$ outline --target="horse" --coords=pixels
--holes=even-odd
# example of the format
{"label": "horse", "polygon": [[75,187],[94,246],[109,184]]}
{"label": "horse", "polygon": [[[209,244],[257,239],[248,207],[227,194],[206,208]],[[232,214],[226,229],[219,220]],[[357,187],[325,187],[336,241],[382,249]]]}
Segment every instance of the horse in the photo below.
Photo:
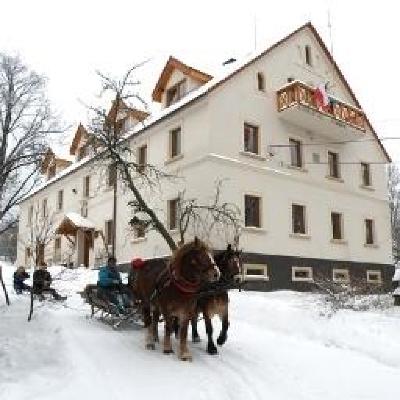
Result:
{"label": "horse", "polygon": [[227,290],[239,282],[237,277],[240,272],[241,266],[241,256],[239,251],[234,251],[229,243],[227,249],[214,256],[215,260],[220,270],[221,274],[220,281],[215,284],[210,284],[205,290],[203,295],[201,292],[197,302],[196,316],[191,320],[192,332],[192,342],[199,342],[200,338],[197,329],[198,316],[201,312],[204,318],[205,326],[208,339],[207,348],[207,352],[212,355],[218,353],[217,348],[214,343],[213,338],[213,334],[212,317],[216,315],[220,317],[222,324],[222,329],[216,343],[221,346],[226,342],[229,323],[228,305],[229,301]]}
{"label": "horse", "polygon": [[134,293],[142,302],[142,308],[144,324],[147,329],[146,344],[146,349],[155,349],[155,342],[157,338],[157,328],[160,315],[162,315],[165,323],[163,350],[165,354],[173,353],[171,342],[172,325],[174,318],[178,318],[180,327],[179,338],[179,359],[191,361],[192,357],[187,346],[187,332],[189,321],[196,315],[197,295],[206,284],[218,281],[220,277],[220,272],[206,244],[196,237],[193,241],[183,245],[174,252],[167,266],[162,262],[152,266],[148,264],[138,270],[134,283]]}

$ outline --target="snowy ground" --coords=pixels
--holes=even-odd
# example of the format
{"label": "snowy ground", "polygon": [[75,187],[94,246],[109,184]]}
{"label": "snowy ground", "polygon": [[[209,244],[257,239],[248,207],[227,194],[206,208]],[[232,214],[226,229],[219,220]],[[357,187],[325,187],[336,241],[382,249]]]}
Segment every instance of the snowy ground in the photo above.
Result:
{"label": "snowy ground", "polygon": [[51,269],[52,275],[61,278],[54,283],[62,293],[69,296],[65,307],[59,304],[43,303],[36,306],[33,321],[27,323],[28,296],[17,296],[12,293],[11,278],[13,270],[10,266],[4,273],[13,304],[8,308],[0,291],[0,399],[13,400],[69,400],[74,399],[119,400],[144,396],[148,399],[175,398],[218,400],[232,399],[249,400],[257,399],[286,400],[320,400],[393,399],[399,391],[400,373],[400,311],[394,308],[383,311],[356,312],[352,311],[340,311],[330,318],[321,316],[321,306],[317,295],[286,292],[264,293],[233,292],[231,296],[231,325],[227,342],[216,357],[205,353],[204,329],[200,323],[203,342],[192,345],[193,363],[180,362],[175,355],[163,355],[160,348],[151,352],[144,349],[144,332],[139,328],[129,328],[117,331],[95,320],[86,319],[89,309],[75,293],[87,283],[97,281],[94,271],[67,271],[60,274],[60,269]]}

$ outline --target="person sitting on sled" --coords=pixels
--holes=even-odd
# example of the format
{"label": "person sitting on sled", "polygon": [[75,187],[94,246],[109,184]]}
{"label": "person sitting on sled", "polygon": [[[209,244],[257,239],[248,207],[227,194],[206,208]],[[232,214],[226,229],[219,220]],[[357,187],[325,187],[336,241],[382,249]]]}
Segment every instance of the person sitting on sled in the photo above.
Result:
{"label": "person sitting on sled", "polygon": [[129,301],[126,287],[122,283],[121,275],[120,274],[116,267],[116,258],[112,256],[108,258],[107,264],[99,269],[98,280],[97,285],[99,289],[99,295],[105,299],[113,304],[117,309],[118,313],[122,314],[126,314],[126,307],[129,306]]}
{"label": "person sitting on sled", "polygon": [[39,268],[34,271],[33,276],[33,293],[38,294],[41,301],[44,299],[43,293],[50,293],[55,300],[65,300],[67,296],[61,296],[55,289],[50,287],[52,280],[50,273],[47,270],[47,266],[44,262]]}
{"label": "person sitting on sled", "polygon": [[14,289],[17,294],[22,294],[23,291],[31,291],[31,287],[23,282],[31,276],[26,272],[24,267],[20,265],[14,273],[13,277],[13,281]]}

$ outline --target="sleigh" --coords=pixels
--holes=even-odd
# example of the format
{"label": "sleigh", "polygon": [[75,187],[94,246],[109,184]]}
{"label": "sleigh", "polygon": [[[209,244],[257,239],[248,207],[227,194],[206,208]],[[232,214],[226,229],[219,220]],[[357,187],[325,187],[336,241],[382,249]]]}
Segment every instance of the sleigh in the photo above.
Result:
{"label": "sleigh", "polygon": [[[118,309],[118,307],[103,295],[96,284],[88,284],[80,294],[85,301],[91,306],[91,313],[90,318],[96,317],[103,322],[111,325],[114,329],[118,329],[122,324],[126,325],[130,324],[141,325],[142,317],[140,302],[134,299],[133,294],[127,289],[124,294],[130,293],[128,300],[129,300],[129,305],[125,307],[125,312],[121,313]],[[127,286],[125,286],[126,290]]]}

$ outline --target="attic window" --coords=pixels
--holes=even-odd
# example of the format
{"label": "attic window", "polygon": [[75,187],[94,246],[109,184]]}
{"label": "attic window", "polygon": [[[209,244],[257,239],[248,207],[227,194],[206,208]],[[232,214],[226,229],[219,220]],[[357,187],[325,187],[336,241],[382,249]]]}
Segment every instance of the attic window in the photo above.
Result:
{"label": "attic window", "polygon": [[175,85],[168,89],[166,95],[166,105],[167,107],[183,98],[185,94],[186,90],[186,79],[183,79]]}
{"label": "attic window", "polygon": [[49,166],[48,171],[48,179],[49,179],[53,178],[56,174],[56,165],[57,164],[53,163]]}
{"label": "attic window", "polygon": [[308,45],[306,45],[305,48],[305,56],[306,64],[310,66],[312,66],[312,60],[311,47]]}
{"label": "attic window", "polygon": [[257,87],[259,91],[265,91],[265,81],[264,74],[262,72],[258,72],[257,75]]}

